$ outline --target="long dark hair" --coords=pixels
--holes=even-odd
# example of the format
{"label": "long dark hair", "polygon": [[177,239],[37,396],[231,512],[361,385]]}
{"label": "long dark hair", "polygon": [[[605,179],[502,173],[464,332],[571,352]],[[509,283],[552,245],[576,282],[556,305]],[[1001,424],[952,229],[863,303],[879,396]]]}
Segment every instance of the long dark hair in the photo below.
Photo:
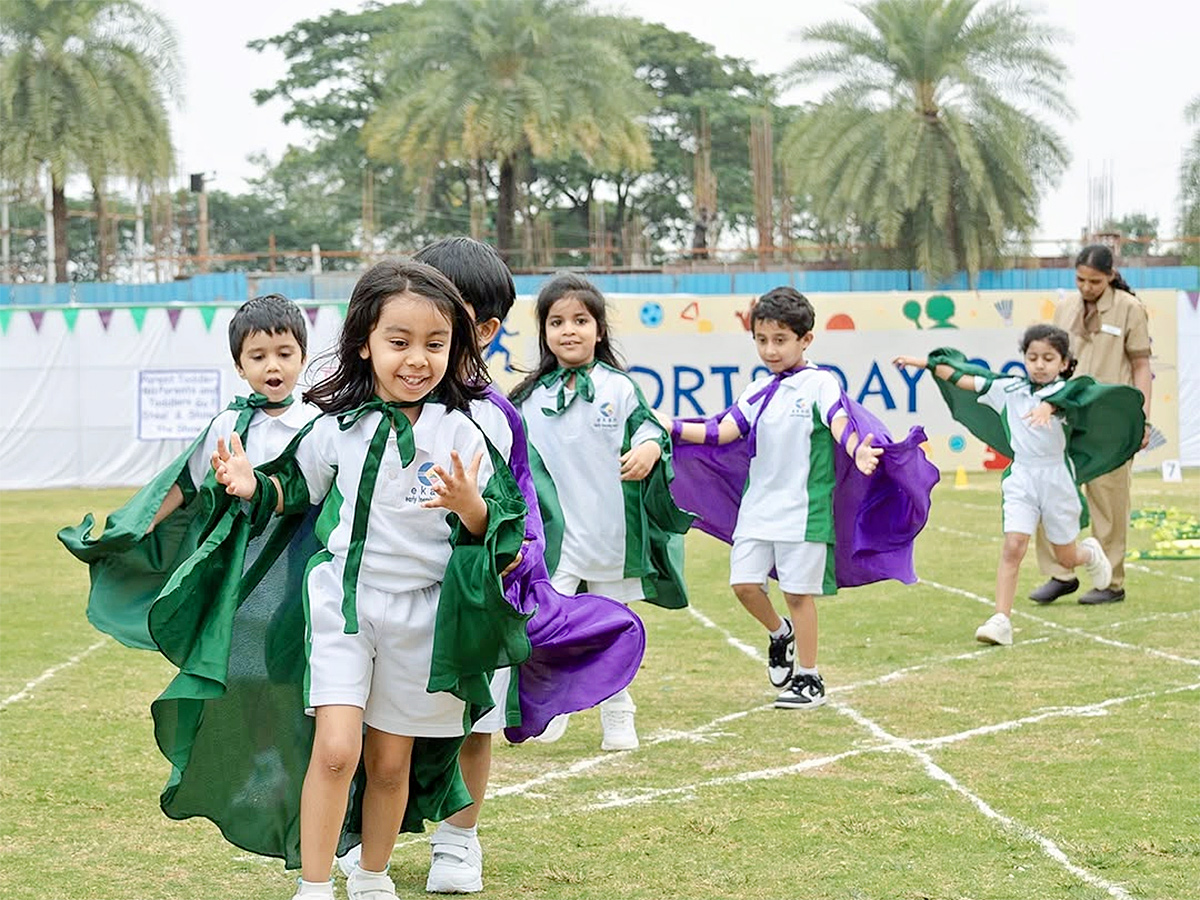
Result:
{"label": "long dark hair", "polygon": [[1102,244],[1092,244],[1084,247],[1075,259],[1075,267],[1086,266],[1107,275],[1114,275],[1111,284],[1114,290],[1121,290],[1132,295],[1136,295],[1134,291],[1114,267],[1114,257],[1110,248]]}
{"label": "long dark hair", "polygon": [[1043,341],[1058,351],[1067,364],[1060,376],[1065,379],[1070,378],[1074,371],[1077,362],[1070,353],[1070,337],[1066,331],[1056,326],[1048,324],[1035,324],[1026,329],[1022,336],[1019,346],[1023,356],[1033,341]]}
{"label": "long dark hair", "polygon": [[324,360],[336,360],[337,370],[303,394],[303,400],[314,404],[327,413],[339,413],[354,409],[375,395],[375,379],[371,361],[360,356],[388,300],[402,294],[411,294],[428,301],[451,323],[448,363],[444,377],[430,394],[451,409],[465,410],[471,400],[481,398],[489,377],[476,344],[471,317],[456,288],[444,275],[430,265],[389,259],[377,264],[363,274],[354,287],[336,348],[323,355],[317,364]]}
{"label": "long dark hair", "polygon": [[541,378],[558,367],[558,361],[549,348],[546,339],[546,323],[550,310],[557,301],[566,298],[577,299],[597,322],[597,342],[594,356],[596,360],[618,369],[624,369],[625,365],[613,347],[607,321],[605,299],[597,287],[587,279],[579,275],[568,273],[555,276],[541,288],[536,303],[536,313],[538,324],[540,358],[538,364],[530,374],[514,388],[510,395],[513,403],[519,403],[529,396]]}

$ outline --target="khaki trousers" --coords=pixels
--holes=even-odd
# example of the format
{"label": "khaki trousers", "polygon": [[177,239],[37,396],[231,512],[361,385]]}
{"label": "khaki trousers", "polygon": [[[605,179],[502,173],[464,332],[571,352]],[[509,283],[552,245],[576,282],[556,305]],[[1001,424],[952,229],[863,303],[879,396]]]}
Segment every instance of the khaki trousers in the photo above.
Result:
{"label": "khaki trousers", "polygon": [[[1125,573],[1124,563],[1131,509],[1131,483],[1132,459],[1123,466],[1086,484],[1084,490],[1090,513],[1092,534],[1099,541],[1112,565],[1113,576],[1110,589],[1123,588]],[[1055,562],[1051,547],[1039,524],[1036,543],[1038,564],[1042,573],[1061,580],[1070,580],[1075,574]]]}

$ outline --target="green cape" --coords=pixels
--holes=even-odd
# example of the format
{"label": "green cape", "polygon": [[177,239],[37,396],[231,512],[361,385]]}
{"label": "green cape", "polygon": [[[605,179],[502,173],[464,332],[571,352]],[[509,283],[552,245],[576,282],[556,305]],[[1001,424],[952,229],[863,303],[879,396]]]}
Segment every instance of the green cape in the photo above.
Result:
{"label": "green cape", "polygon": [[[1142,407],[1143,399],[1141,392],[1130,386],[1098,383],[1089,376],[1077,376],[1067,380],[1061,389],[1046,399],[1066,421],[1067,454],[1073,466],[1076,483],[1083,484],[1121,466],[1139,451],[1144,435],[1145,419]],[[927,365],[932,372],[937,365],[947,365],[954,371],[949,383],[935,377],[935,381],[954,418],[981,440],[1011,459],[1013,452],[1000,413],[977,401],[982,392],[966,391],[953,386],[962,376],[969,375],[984,379],[988,386],[997,379],[1011,377],[999,374],[969,362],[962,352],[949,348],[940,348],[929,353]]]}
{"label": "green cape", "polygon": [[[663,455],[647,477],[640,482],[622,481],[626,524],[625,567],[623,578],[641,578],[646,601],[668,609],[684,608],[689,604],[684,574],[684,534],[690,529],[695,517],[677,507],[668,487],[674,476],[669,435],[663,430],[658,440]],[[550,573],[556,570],[560,559],[565,522],[556,487],[539,453],[530,443],[529,460],[545,531],[546,544],[545,559]],[[631,378],[639,404],[627,421],[621,454],[631,450],[633,436],[644,422],[657,420],[637,385]],[[597,363],[628,378],[628,373]]]}

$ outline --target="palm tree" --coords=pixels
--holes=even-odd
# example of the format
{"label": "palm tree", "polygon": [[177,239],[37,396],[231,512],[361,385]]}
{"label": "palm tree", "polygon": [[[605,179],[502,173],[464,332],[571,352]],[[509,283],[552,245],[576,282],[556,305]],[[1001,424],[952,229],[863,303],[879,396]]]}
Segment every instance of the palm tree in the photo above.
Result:
{"label": "palm tree", "polygon": [[67,280],[66,180],[73,173],[88,174],[99,199],[110,174],[149,180],[169,175],[172,155],[166,103],[177,91],[179,66],[173,31],[164,18],[133,0],[78,0],[69,4],[45,0],[6,0],[0,24],[0,122],[5,136],[0,152],[0,175],[15,181],[31,181],[43,165],[48,166],[51,180],[57,280]]}
{"label": "palm tree", "polygon": [[1184,245],[1183,254],[1188,262],[1200,262],[1200,243],[1193,242],[1200,239],[1200,94],[1193,98],[1185,109],[1185,118],[1188,124],[1196,127],[1189,145],[1185,147],[1181,170],[1181,191],[1182,211],[1179,228],[1182,236],[1191,237],[1194,241]]}
{"label": "palm tree", "polygon": [[1069,157],[1060,137],[1043,119],[1046,112],[1066,117],[1073,113],[1061,87],[1066,68],[1052,50],[1058,34],[1014,2],[981,5],[980,0],[872,0],[857,6],[867,25],[837,22],[806,29],[803,38],[827,45],[825,50],[795,63],[784,76],[793,84],[809,78],[831,78],[838,83],[786,133],[785,150],[798,193],[808,194],[819,217],[828,221],[849,220],[878,227],[882,240],[906,249],[908,260],[936,278],[962,268],[974,275],[1013,235],[1024,235],[1034,228],[1040,191],[1059,177]]}
{"label": "palm tree", "polygon": [[474,167],[490,164],[498,169],[497,244],[504,255],[513,248],[519,167],[527,159],[565,159],[576,151],[589,162],[607,168],[646,166],[651,154],[639,117],[650,108],[651,98],[636,81],[633,68],[624,55],[618,20],[590,15],[583,0],[440,0],[425,4],[422,26],[398,38],[390,58],[389,82],[385,96],[367,122],[365,132],[368,155],[382,161],[400,162],[426,178],[447,161]]}

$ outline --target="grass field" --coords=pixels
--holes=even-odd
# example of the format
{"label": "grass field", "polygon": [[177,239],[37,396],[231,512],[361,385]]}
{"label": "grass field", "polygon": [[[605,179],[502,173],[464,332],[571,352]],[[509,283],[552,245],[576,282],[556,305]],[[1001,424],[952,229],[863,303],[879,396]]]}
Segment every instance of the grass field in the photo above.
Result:
{"label": "grass field", "polygon": [[[1149,561],[1131,567],[1126,603],[1089,609],[1067,598],[1048,608],[1018,599],[1012,648],[981,648],[972,632],[987,616],[1000,540],[997,480],[973,475],[968,489],[938,487],[931,524],[918,543],[919,586],[875,585],[821,601],[821,668],[831,695],[827,707],[806,713],[770,709],[763,634],[727,590],[727,550],[702,534],[689,536],[690,611],[644,610],[650,639],[644,667],[633,686],[643,747],[634,753],[602,754],[597,712],[577,715],[564,739],[553,745],[499,746],[481,830],[485,853],[485,896],[496,898],[805,898],[809,900],[1200,899],[1200,563]],[[0,494],[0,896],[9,899],[290,898],[293,874],[227,844],[207,821],[171,822],[158,811],[158,792],[168,767],[154,746],[148,706],[170,677],[169,664],[154,654],[128,650],[92,630],[84,618],[86,571],[53,540],[56,528],[117,507],[130,492],[113,490]],[[429,852],[424,837],[401,836],[391,869],[401,897],[422,897]],[[1146,475],[1135,482],[1135,507],[1170,506],[1200,515],[1194,472],[1189,483],[1169,486]],[[1019,597],[1039,582],[1036,567],[1026,560]],[[1149,544],[1147,532],[1133,532],[1134,546]]]}

